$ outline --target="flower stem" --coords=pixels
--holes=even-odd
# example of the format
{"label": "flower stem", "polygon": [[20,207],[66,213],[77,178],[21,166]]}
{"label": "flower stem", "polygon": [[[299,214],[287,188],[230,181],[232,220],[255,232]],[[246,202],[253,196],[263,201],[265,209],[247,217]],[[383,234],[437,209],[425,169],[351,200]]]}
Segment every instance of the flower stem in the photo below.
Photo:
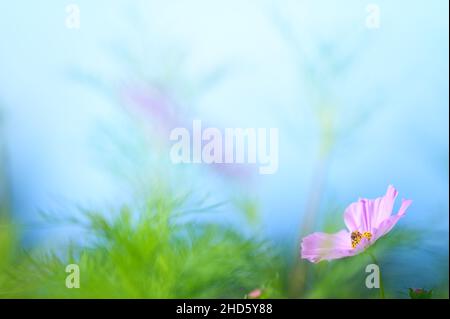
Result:
{"label": "flower stem", "polygon": [[[380,286],[379,291],[380,289],[380,297],[381,299],[385,299],[385,295],[383,282],[382,278],[381,269],[379,271],[379,276]],[[373,253],[369,252],[368,253],[372,260],[374,264],[376,264],[380,269],[380,266],[376,258]]]}

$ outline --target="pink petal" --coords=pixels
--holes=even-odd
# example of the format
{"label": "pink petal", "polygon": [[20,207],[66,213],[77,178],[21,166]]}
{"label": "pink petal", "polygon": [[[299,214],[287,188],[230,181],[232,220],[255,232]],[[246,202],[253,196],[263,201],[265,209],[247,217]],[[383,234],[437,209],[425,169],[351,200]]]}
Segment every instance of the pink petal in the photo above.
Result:
{"label": "pink petal", "polygon": [[390,184],[385,195],[385,196],[374,199],[361,199],[357,202],[353,203],[346,208],[344,215],[344,220],[349,231],[358,231],[362,232],[366,231],[371,232],[379,227],[379,225],[391,215],[395,199],[397,195],[396,189]]}
{"label": "pink petal", "polygon": [[358,231],[363,232],[368,231],[370,232],[372,228],[371,226],[372,222],[371,221],[373,214],[374,207],[373,209],[374,204],[372,200],[365,199],[361,199],[357,202],[353,203],[347,207],[344,213],[344,221],[346,225],[350,232],[354,231]]}
{"label": "pink petal", "polygon": [[362,205],[362,227],[361,231],[364,232],[366,231],[371,232],[372,230],[372,220],[374,215],[376,203],[375,200],[363,199],[360,200],[360,201]]}
{"label": "pink petal", "polygon": [[360,230],[362,227],[362,220],[363,208],[362,203],[359,201],[349,205],[346,209],[344,213],[344,221],[347,227],[350,232],[357,230]]}
{"label": "pink petal", "polygon": [[334,234],[329,234],[317,232],[304,237],[301,244],[301,258],[309,260],[311,262],[317,263],[323,260],[329,260],[352,256],[359,251],[352,249],[351,244],[350,233],[344,229],[339,232]]}
{"label": "pink petal", "polygon": [[405,215],[407,209],[413,201],[409,200],[402,200],[402,204],[397,214],[386,219],[382,222],[381,223],[376,230],[374,236],[374,241],[388,233],[395,225],[398,221],[399,219]]}
{"label": "pink petal", "polygon": [[391,216],[395,200],[398,194],[397,190],[391,185],[389,185],[385,196],[376,199],[377,205],[372,221],[372,228],[379,228],[380,224]]}

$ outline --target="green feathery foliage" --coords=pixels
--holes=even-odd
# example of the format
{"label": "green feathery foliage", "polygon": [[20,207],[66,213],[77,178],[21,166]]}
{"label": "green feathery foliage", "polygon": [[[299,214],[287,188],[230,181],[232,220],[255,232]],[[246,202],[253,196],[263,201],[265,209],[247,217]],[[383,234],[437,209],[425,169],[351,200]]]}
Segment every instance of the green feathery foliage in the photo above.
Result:
{"label": "green feathery foliage", "polygon": [[[180,203],[166,194],[161,193],[146,202],[145,208],[138,216],[130,209],[125,207],[114,217],[105,218],[103,214],[89,212],[84,214],[83,220],[78,220],[90,234],[87,245],[72,244],[62,251],[41,253],[37,250],[27,251],[19,248],[13,227],[3,226],[0,250],[0,298],[207,298],[243,298],[253,289],[262,289],[264,297],[280,297],[279,259],[273,249],[267,242],[247,236],[232,227],[217,223],[182,221],[183,214],[176,213]],[[67,264],[78,264],[80,271],[80,289],[67,289],[65,282],[68,275],[65,271]]]}

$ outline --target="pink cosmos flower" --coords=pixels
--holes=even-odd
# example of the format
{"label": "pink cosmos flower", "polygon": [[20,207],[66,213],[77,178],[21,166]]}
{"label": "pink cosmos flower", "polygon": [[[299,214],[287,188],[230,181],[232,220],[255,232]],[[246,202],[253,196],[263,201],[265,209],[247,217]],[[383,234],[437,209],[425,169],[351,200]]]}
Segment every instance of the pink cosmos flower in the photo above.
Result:
{"label": "pink cosmos flower", "polygon": [[317,232],[304,237],[301,244],[301,257],[315,263],[325,260],[337,259],[356,255],[362,252],[379,238],[388,233],[405,213],[412,201],[410,200],[403,200],[400,208],[397,214],[392,215],[393,206],[398,193],[396,189],[390,184],[384,197],[373,199],[361,199],[349,205],[344,213],[344,221],[348,230],[342,230],[336,233],[332,234]]}

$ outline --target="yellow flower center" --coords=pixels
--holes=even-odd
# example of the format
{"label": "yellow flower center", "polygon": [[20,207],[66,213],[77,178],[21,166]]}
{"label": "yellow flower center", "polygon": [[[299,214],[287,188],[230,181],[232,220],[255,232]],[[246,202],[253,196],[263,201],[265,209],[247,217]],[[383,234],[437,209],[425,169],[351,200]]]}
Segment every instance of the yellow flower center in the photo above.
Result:
{"label": "yellow flower center", "polygon": [[369,232],[360,233],[359,231],[353,231],[351,234],[351,244],[353,249],[357,247],[363,238],[365,238],[369,240],[370,241],[372,237],[372,234]]}

